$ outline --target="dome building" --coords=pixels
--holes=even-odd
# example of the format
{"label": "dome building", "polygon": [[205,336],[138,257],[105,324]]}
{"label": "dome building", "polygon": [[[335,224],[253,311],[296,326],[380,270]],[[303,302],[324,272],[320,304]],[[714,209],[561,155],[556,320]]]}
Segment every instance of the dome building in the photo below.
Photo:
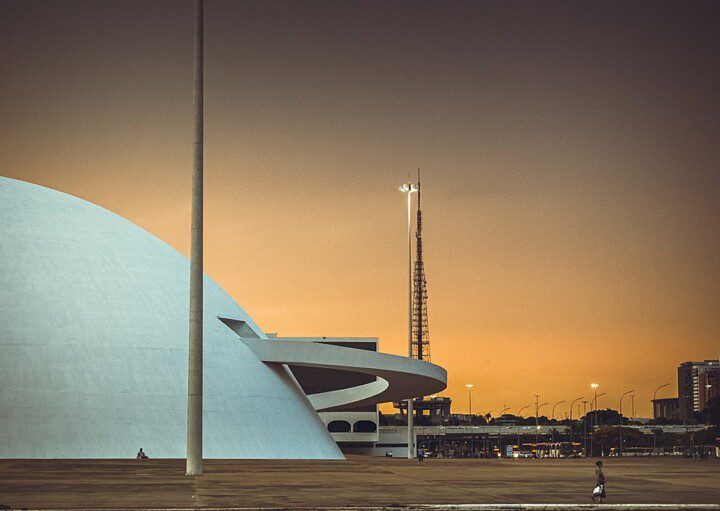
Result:
{"label": "dome building", "polygon": [[[189,260],[165,243],[124,218],[87,201],[33,184],[0,176],[0,458],[131,458],[140,447],[155,458],[185,458],[187,398]],[[438,366],[408,358],[315,343],[269,338],[244,310],[213,280],[204,276],[204,384],[203,441],[205,458],[260,458],[339,459],[343,457],[317,412],[424,395],[445,388],[446,372]],[[361,373],[375,377],[363,385],[306,395],[289,366]]]}

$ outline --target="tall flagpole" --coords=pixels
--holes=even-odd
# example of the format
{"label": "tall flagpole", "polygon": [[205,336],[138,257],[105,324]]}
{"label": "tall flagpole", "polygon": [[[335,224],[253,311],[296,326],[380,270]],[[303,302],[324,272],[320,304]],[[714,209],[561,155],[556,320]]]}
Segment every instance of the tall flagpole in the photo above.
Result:
{"label": "tall flagpole", "polygon": [[195,0],[194,37],[194,134],[193,146],[194,158],[191,224],[190,300],[189,321],[188,407],[187,428],[187,452],[186,475],[198,475],[203,473],[202,443],[203,351],[203,0]]}

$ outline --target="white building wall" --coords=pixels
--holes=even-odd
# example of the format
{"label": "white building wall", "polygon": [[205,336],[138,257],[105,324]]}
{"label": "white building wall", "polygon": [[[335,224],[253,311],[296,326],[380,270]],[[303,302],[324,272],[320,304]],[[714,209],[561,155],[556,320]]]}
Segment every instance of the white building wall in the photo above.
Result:
{"label": "white building wall", "polygon": [[[187,393],[189,261],[162,241],[128,221],[96,205],[56,191],[12,179],[0,179],[0,458],[132,458],[141,446],[152,457],[185,458]],[[204,327],[204,456],[210,458],[303,458],[342,459],[342,455],[312,406],[285,367],[263,363],[218,317],[241,320],[262,339],[264,333],[237,303],[206,275]]]}

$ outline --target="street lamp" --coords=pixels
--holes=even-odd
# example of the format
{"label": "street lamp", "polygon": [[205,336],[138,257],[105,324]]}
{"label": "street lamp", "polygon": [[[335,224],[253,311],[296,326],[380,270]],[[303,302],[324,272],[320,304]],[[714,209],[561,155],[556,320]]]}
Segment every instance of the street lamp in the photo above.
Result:
{"label": "street lamp", "polygon": [[[411,222],[412,218],[411,213],[411,195],[419,190],[412,182],[400,185],[399,190],[407,195],[407,217],[408,239],[408,356],[412,359],[412,239]],[[414,459],[414,449],[413,398],[409,398],[407,402],[408,438],[408,459]]]}
{"label": "street lamp", "polygon": [[571,402],[570,409],[570,442],[571,454],[574,454],[573,439],[573,424],[572,419],[573,407],[574,403],[583,399],[582,395],[581,397],[577,398]]}
{"label": "street lamp", "polygon": [[[562,400],[553,405],[551,415],[553,420],[555,420],[555,409],[558,405],[566,402],[566,400]],[[552,438],[551,442],[554,443],[555,429],[553,426],[552,433]]]}
{"label": "street lamp", "polygon": [[502,417],[504,413],[505,412],[511,408],[506,406],[508,405],[504,404],[503,407],[504,407],[500,413],[499,416]]}
{"label": "street lamp", "polygon": [[622,434],[623,426],[622,405],[622,401],[625,395],[630,394],[636,390],[634,389],[621,394],[619,405],[620,423],[620,437],[619,454],[622,458],[623,450],[623,438]]}
{"label": "street lamp", "polygon": [[582,400],[583,406],[583,452],[585,457],[587,457],[587,424],[588,420],[587,415],[587,406],[588,400]]}
{"label": "street lamp", "polygon": [[[653,397],[653,410],[655,413],[655,403],[657,392],[661,389],[670,385],[670,383],[666,383],[659,386],[654,390]],[[658,417],[653,417],[656,418]]]}
{"label": "street lamp", "polygon": [[[657,392],[661,389],[670,385],[670,383],[666,383],[659,386],[654,390],[652,403],[653,405],[653,419],[657,419],[655,411],[656,404],[655,404]],[[657,428],[653,428],[654,432],[653,433],[653,454],[656,454],[656,438],[657,434],[656,433]]]}
{"label": "street lamp", "polygon": [[655,404],[657,392],[661,389],[670,385],[670,383],[666,383],[659,386],[654,390],[653,397],[653,408],[654,418],[658,418],[656,417],[655,416]]}
{"label": "street lamp", "polygon": [[[594,392],[594,397],[591,403],[591,409],[593,409],[593,406],[596,406],[597,397],[598,397],[597,393],[597,389],[600,385],[596,383],[591,383],[591,387]],[[591,456],[594,456],[594,428],[591,432],[591,447],[590,452]],[[598,409],[594,408],[595,414],[594,412],[595,426],[597,426],[597,410]]]}
{"label": "street lamp", "polygon": [[536,427],[536,439],[535,437],[536,443],[535,441],[536,456],[538,453],[538,442],[539,438],[538,437],[540,429],[539,422],[539,409],[543,406],[549,404],[546,402],[539,405],[538,406],[539,395],[536,395],[536,405],[535,409]]}
{"label": "street lamp", "polygon": [[591,411],[594,410],[594,416],[595,422],[594,427],[592,432],[591,430],[591,456],[593,452],[594,436],[594,429],[600,426],[599,425],[597,410],[597,399],[605,395],[604,393],[597,394],[597,391],[594,398],[591,402],[591,408],[590,406]]}
{"label": "street lamp", "polygon": [[530,404],[520,408],[518,412],[518,423],[517,427],[518,445],[518,450],[520,450],[520,422],[522,411],[530,407],[531,406]]}
{"label": "street lamp", "polygon": [[469,383],[465,385],[468,389],[469,401],[469,415],[471,416],[470,420],[472,421],[472,401],[471,392],[474,385]]}
{"label": "street lamp", "polygon": [[570,409],[570,420],[572,420],[573,415],[573,407],[574,403],[575,403],[582,400],[583,398],[583,396],[582,396],[575,399],[571,402]]}

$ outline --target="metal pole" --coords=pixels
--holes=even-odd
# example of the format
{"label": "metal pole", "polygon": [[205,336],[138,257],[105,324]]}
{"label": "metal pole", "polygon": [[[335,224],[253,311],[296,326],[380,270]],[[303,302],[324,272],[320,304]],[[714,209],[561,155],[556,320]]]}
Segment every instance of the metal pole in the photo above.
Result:
{"label": "metal pole", "polygon": [[[597,427],[597,387],[593,390],[595,395],[593,400],[592,407],[594,410],[594,426]],[[590,446],[591,456],[594,456],[594,427],[591,431]]]}
{"label": "metal pole", "polygon": [[194,159],[191,223],[190,301],[189,316],[189,353],[188,376],[187,444],[186,475],[198,475],[203,473],[202,439],[203,389],[203,0],[195,0],[194,37],[194,137],[193,145]]}
{"label": "metal pole", "polygon": [[521,415],[522,411],[530,406],[531,405],[527,405],[519,409],[518,416],[518,425],[517,429],[518,443],[518,449],[519,451],[521,446],[520,443],[520,425]]}
{"label": "metal pole", "polygon": [[536,425],[535,432],[536,430],[535,439],[535,453],[537,457],[539,453],[538,444],[539,437],[538,436],[539,427],[538,414],[538,409],[539,395],[535,395],[536,398],[535,403],[535,427]]}
{"label": "metal pole", "polygon": [[573,407],[574,403],[582,399],[583,399],[583,397],[579,397],[571,402],[570,409],[570,441],[571,453],[574,454],[573,439],[573,428],[572,415]]}
{"label": "metal pole", "polygon": [[656,451],[656,431],[657,427],[653,428],[653,455],[657,454]]}
{"label": "metal pole", "polygon": [[[551,413],[553,421],[555,418],[555,407],[567,401],[563,400],[558,402],[552,407],[552,413]],[[553,424],[552,434],[552,438],[551,443],[553,443],[554,445],[555,435],[555,428]]]}
{"label": "metal pole", "polygon": [[587,400],[582,400],[583,406],[583,442],[584,446],[583,449],[585,458],[587,455],[587,404]]}
{"label": "metal pole", "polygon": [[[655,420],[655,407],[656,395],[657,393],[660,389],[670,385],[671,384],[667,383],[656,388],[653,394],[653,399],[652,403],[653,407],[653,417]],[[656,454],[656,434],[657,433],[653,432],[653,455]],[[655,430],[658,428],[652,428]]]}
{"label": "metal pole", "polygon": [[[408,356],[412,359],[412,266],[412,245],[411,222],[411,195],[412,185],[410,185],[407,201],[408,213],[407,221],[408,229],[408,351]],[[414,398],[409,398],[408,403],[408,459],[414,459],[414,417],[413,404]]]}
{"label": "metal pole", "polygon": [[[544,406],[550,403],[546,402],[535,406],[537,407],[536,408],[536,440],[535,444],[536,448],[536,455],[539,451],[538,445],[539,441],[539,432],[540,428],[539,423],[539,409],[543,406]],[[536,396],[537,399],[540,396]]]}
{"label": "metal pole", "polygon": [[623,426],[622,405],[622,401],[625,395],[630,394],[636,390],[633,389],[622,394],[620,398],[619,406],[620,422],[620,437],[619,454],[622,458],[623,448],[623,441],[622,430]]}
{"label": "metal pole", "polygon": [[668,383],[661,385],[655,389],[654,393],[653,394],[653,413],[655,410],[655,403],[657,392],[661,389],[665,387],[671,385]]}

